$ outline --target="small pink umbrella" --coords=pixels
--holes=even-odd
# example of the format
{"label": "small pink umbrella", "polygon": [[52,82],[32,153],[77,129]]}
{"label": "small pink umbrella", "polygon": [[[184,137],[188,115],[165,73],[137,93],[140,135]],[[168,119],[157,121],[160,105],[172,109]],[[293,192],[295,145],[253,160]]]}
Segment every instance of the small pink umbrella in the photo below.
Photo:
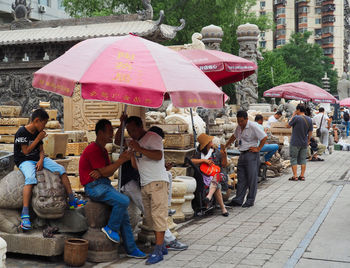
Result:
{"label": "small pink umbrella", "polygon": [[221,51],[213,50],[187,49],[178,51],[178,52],[190,60],[202,70],[215,84],[219,86],[240,81],[253,74],[257,68],[257,66],[255,63],[240,57],[227,53]]}
{"label": "small pink umbrella", "polygon": [[34,73],[33,87],[49,91],[66,96],[72,96],[76,83],[81,84],[82,98],[88,99],[119,102],[132,105],[157,108],[161,106],[164,96],[169,96],[176,107],[195,107],[200,106],[208,108],[220,108],[224,106],[225,95],[216,85],[193,64],[175,51],[154,42],[132,35],[128,36],[96,38],[83,41],[74,46],[61,56]]}
{"label": "small pink umbrella", "polygon": [[283,84],[270,89],[264,92],[263,96],[267,97],[282,98],[288,99],[299,100],[306,102],[309,101],[317,103],[337,103],[337,99],[329,93],[321,88],[315,85],[304,82],[295,82],[293,83]]}
{"label": "small pink umbrella", "polygon": [[339,104],[341,105],[339,106],[343,106],[350,107],[350,98],[347,98],[340,100]]}

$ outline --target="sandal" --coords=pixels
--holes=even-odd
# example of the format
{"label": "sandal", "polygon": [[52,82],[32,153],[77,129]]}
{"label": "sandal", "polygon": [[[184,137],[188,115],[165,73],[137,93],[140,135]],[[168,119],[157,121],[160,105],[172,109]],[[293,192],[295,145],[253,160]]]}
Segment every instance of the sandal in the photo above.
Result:
{"label": "sandal", "polygon": [[290,178],[288,179],[291,181],[298,181],[298,178],[293,176]]}
{"label": "sandal", "polygon": [[20,227],[24,230],[31,230],[32,228],[30,220],[30,216],[28,215],[23,214],[22,216],[21,214],[21,223]]}
{"label": "sandal", "polygon": [[324,161],[324,159],[318,158],[317,157],[317,161]]}
{"label": "sandal", "polygon": [[305,181],[305,177],[303,176],[299,176],[298,179],[299,180],[301,181]]}
{"label": "sandal", "polygon": [[310,161],[320,161],[318,159],[313,157]]}

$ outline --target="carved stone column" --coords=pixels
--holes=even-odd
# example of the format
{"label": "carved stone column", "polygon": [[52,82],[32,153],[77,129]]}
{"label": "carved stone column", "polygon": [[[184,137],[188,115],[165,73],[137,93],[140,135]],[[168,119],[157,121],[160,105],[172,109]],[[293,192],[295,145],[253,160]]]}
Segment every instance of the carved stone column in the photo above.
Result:
{"label": "carved stone column", "polygon": [[[260,31],[257,25],[248,23],[243,25],[238,26],[237,31],[237,38],[240,47],[239,52],[239,56],[248,60],[252,61],[256,63],[258,59],[262,59],[261,53],[258,51],[257,46],[258,38]],[[241,109],[248,110],[250,104],[257,103],[258,101],[258,96],[257,85],[258,87],[257,78],[257,70],[254,74],[245,79],[238,83],[236,87],[236,94],[237,104],[241,106]]]}
{"label": "carved stone column", "polygon": [[205,45],[207,49],[216,50],[217,50],[221,51],[220,46],[224,33],[221,27],[210,24],[212,25],[207,26],[202,28],[201,32],[202,36],[202,41]]}

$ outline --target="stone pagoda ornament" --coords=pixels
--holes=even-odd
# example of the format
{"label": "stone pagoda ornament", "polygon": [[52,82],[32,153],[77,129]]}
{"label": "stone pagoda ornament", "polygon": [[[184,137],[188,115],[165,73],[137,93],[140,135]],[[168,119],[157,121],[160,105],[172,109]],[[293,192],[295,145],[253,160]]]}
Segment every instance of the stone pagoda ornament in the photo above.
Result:
{"label": "stone pagoda ornament", "polygon": [[[257,65],[257,60],[261,60],[263,59],[260,52],[258,51],[257,46],[258,38],[260,31],[257,25],[248,23],[243,25],[238,26],[237,31],[237,38],[240,47],[239,52],[239,56],[248,60],[252,61]],[[241,106],[241,109],[245,110],[249,110],[249,105],[258,102],[258,94],[257,89],[258,85],[257,80],[257,73],[255,73],[238,83],[236,87],[236,94],[237,104]]]}
{"label": "stone pagoda ornament", "polygon": [[205,45],[207,49],[216,50],[217,50],[221,51],[220,46],[224,33],[221,27],[210,24],[212,25],[207,26],[202,28],[201,33],[202,37],[202,41]]}
{"label": "stone pagoda ornament", "polygon": [[12,5],[12,9],[13,9],[12,13],[15,21],[26,21],[30,22],[29,17],[29,15],[31,11],[31,4],[30,2],[27,6],[27,1],[25,0],[15,0],[14,4],[13,2]]}
{"label": "stone pagoda ornament", "polygon": [[330,84],[329,80],[330,80],[328,77],[326,72],[325,71],[325,75],[322,79],[323,89],[327,91],[328,93],[330,90]]}

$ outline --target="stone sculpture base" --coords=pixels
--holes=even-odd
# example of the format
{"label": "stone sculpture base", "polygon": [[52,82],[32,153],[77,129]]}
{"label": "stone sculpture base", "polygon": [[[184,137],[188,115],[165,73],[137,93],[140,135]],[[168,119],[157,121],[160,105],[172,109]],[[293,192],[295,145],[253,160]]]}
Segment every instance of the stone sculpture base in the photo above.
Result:
{"label": "stone sculpture base", "polygon": [[29,232],[18,234],[11,234],[0,232],[0,236],[6,241],[7,245],[7,252],[26,254],[42,256],[57,256],[63,254],[64,250],[65,239],[67,238],[67,235],[59,234],[55,234],[53,238],[44,238],[41,230],[34,230]]}

